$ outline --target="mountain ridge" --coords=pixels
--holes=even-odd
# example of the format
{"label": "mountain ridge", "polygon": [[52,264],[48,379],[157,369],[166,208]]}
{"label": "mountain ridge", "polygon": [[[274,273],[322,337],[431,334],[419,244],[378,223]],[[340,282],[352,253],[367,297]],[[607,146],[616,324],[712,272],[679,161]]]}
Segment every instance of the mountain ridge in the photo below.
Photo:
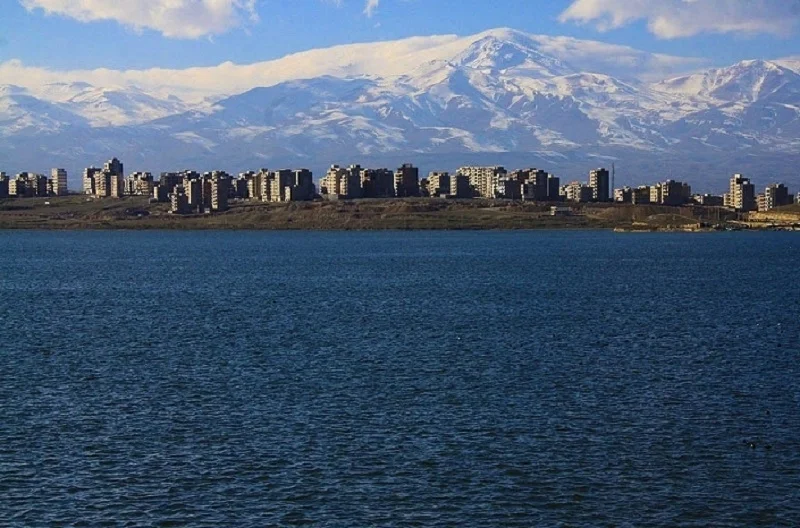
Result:
{"label": "mountain ridge", "polygon": [[[366,50],[370,45],[362,44],[305,52],[272,62],[286,65],[291,57],[339,56],[339,62],[327,66],[328,73],[261,86],[223,97],[190,102],[171,95],[155,94],[138,87],[99,87],[86,83],[51,83],[35,89],[8,85],[0,87],[0,161],[15,168],[45,156],[72,170],[128,151],[136,155],[127,167],[168,170],[214,159],[233,170],[288,163],[321,166],[330,162],[358,161],[361,157],[385,159],[476,154],[525,153],[560,161],[565,166],[583,160],[597,159],[646,166],[654,159],[685,158],[711,168],[733,151],[775,167],[784,165],[777,157],[796,152],[800,144],[800,78],[791,61],[747,61],[656,81],[584,68],[586,58],[617,47],[591,41],[534,35],[504,28],[467,36],[400,40],[397,63],[373,67],[377,57],[385,57],[392,44],[377,43],[372,55],[345,57],[342,49]],[[655,55],[637,52],[623,58],[635,65],[654,60]]]}

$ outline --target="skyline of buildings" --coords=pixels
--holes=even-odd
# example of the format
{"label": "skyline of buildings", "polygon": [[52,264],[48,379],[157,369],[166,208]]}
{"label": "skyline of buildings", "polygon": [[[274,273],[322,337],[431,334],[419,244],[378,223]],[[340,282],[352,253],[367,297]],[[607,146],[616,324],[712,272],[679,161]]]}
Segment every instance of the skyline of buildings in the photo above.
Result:
{"label": "skyline of buildings", "polygon": [[[510,172],[501,166],[462,166],[453,173],[442,171],[431,171],[427,178],[420,178],[419,169],[412,164],[405,163],[393,171],[386,168],[366,168],[356,164],[346,167],[332,165],[316,187],[312,172],[307,169],[291,169],[248,171],[234,177],[223,171],[199,173],[195,171],[163,172],[157,181],[150,172],[135,172],[125,177],[123,162],[113,157],[100,168],[88,166],[83,173],[83,194],[95,198],[121,198],[127,196],[146,196],[156,202],[171,203],[171,210],[177,214],[192,214],[227,210],[230,200],[257,200],[265,202],[307,201],[319,198],[327,200],[422,197],[467,199],[474,198],[546,202],[650,204],[677,206],[689,204],[713,207],[725,207],[739,212],[764,211],[795,203],[796,198],[783,183],[771,183],[759,195],[750,179],[740,174],[734,174],[729,181],[727,192],[721,195],[692,194],[690,184],[670,179],[650,185],[612,188],[612,174],[605,168],[590,169],[586,182],[575,180],[563,185],[557,176],[538,168],[517,169]],[[69,193],[67,170],[53,167],[49,177],[24,171],[11,178],[0,171],[0,198],[61,196]]]}

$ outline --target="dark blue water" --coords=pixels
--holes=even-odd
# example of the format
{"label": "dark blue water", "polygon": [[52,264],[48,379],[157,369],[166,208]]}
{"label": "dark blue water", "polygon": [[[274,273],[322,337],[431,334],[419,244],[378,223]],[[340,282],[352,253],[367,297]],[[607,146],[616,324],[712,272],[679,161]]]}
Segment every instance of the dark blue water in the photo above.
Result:
{"label": "dark blue water", "polygon": [[576,526],[798,526],[800,517],[800,237],[794,234],[616,235],[609,233],[18,233],[0,232],[0,526]]}

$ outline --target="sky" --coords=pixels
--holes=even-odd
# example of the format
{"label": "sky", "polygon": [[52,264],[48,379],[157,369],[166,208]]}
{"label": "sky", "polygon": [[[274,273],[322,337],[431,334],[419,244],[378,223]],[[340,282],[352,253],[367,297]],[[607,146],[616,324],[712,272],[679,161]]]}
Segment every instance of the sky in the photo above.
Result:
{"label": "sky", "polygon": [[625,45],[651,52],[704,58],[712,65],[726,65],[749,58],[769,59],[800,55],[800,0],[306,0],[0,0],[0,64],[17,61],[25,66],[50,70],[183,68],[217,65],[229,61],[242,65],[281,57],[294,52],[348,43],[392,40],[410,36],[447,34],[470,35],[490,28],[509,27],[534,34],[561,35]]}

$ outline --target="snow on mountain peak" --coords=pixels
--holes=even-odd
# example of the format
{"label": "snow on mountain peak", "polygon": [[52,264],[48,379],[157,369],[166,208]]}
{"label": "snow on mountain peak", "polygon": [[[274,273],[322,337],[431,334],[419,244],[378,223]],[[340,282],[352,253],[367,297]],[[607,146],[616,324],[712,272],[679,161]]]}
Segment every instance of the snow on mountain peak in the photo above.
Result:
{"label": "snow on mountain peak", "polygon": [[728,67],[711,69],[700,73],[667,80],[653,86],[656,90],[675,94],[679,94],[703,100],[734,103],[739,102],[751,103],[778,94],[787,89],[795,94],[800,86],[800,75],[793,71],[771,61],[757,60],[746,60]]}

